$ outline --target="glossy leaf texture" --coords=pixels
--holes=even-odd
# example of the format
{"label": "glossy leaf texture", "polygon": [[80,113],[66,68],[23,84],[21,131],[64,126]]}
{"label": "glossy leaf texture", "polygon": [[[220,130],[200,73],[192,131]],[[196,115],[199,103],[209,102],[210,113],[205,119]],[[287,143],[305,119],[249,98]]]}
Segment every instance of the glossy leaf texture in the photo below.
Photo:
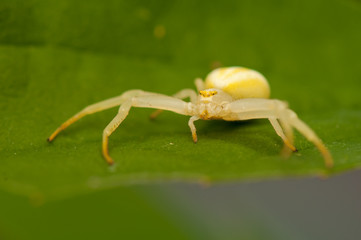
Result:
{"label": "glossy leaf texture", "polygon": [[[78,194],[121,185],[176,181],[187,181],[208,184],[230,181],[256,180],[287,177],[326,176],[361,167],[361,127],[360,78],[361,32],[357,30],[361,24],[361,7],[356,1],[225,1],[208,3],[204,1],[109,1],[90,0],[85,4],[78,1],[54,1],[31,0],[27,1],[0,1],[0,89],[1,128],[0,147],[0,189],[38,199],[65,198]],[[149,121],[150,109],[132,109],[128,117],[110,138],[110,153],[116,162],[116,166],[108,167],[101,155],[101,138],[103,129],[118,111],[113,109],[84,118],[61,133],[53,143],[47,143],[46,139],[60,124],[87,105],[118,95],[129,89],[141,89],[170,95],[184,88],[194,88],[193,82],[196,77],[203,77],[216,66],[243,66],[258,70],[268,78],[272,91],[272,97],[287,101],[292,109],[317,132],[336,160],[334,168],[327,170],[317,149],[300,134],[296,134],[296,145],[299,151],[287,160],[279,156],[283,143],[266,120],[240,122],[196,121],[199,142],[194,144],[187,124],[188,118],[166,111],[154,121]]]}

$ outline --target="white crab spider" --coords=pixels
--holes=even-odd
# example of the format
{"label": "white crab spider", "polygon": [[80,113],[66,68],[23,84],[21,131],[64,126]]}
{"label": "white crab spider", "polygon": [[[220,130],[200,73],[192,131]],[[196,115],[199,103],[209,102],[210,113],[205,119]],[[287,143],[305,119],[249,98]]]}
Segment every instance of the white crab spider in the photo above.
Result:
{"label": "white crab spider", "polygon": [[[183,115],[192,116],[189,120],[188,124],[192,133],[193,141],[197,143],[196,129],[194,125],[194,121],[201,119],[205,120],[218,119],[229,121],[233,121],[255,119],[268,119],[276,132],[282,139],[286,147],[293,151],[297,151],[293,144],[293,128],[295,128],[317,147],[323,156],[326,166],[330,168],[333,164],[333,160],[331,155],[320,139],[311,128],[301,121],[293,111],[289,109],[286,103],[282,101],[274,99],[268,99],[270,95],[270,89],[266,79],[263,75],[256,71],[241,67],[227,67],[213,70],[206,78],[205,82],[198,78],[194,81],[199,95],[193,89],[185,89],[178,92],[172,97],[156,93],[148,92],[140,90],[130,90],[117,97],[102,101],[88,106],[61,125],[48,139],[49,143],[63,130],[71,124],[83,117],[87,115],[120,105],[118,113],[112,121],[107,126],[103,132],[102,152],[104,157],[109,164],[114,163],[108,152],[108,138],[127,116],[131,107],[142,107],[160,109],[150,116],[155,117],[163,110],[169,110]],[[190,98],[190,102],[186,102],[180,99]]]}

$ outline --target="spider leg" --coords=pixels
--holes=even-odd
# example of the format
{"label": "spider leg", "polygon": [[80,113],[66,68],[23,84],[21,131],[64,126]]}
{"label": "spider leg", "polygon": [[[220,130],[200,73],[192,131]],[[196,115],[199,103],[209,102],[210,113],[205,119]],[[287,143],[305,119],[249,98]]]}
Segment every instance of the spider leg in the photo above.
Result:
{"label": "spider leg", "polygon": [[[280,123],[288,140],[289,140],[290,144],[294,145],[294,138],[293,129],[291,125],[285,120],[284,119],[284,118],[277,119]],[[283,156],[288,157],[290,156],[292,151],[290,151],[290,147],[289,149],[286,144],[285,144],[281,152]],[[296,150],[297,152],[297,149]]]}
{"label": "spider leg", "polygon": [[[173,97],[180,99],[184,99],[189,97],[191,102],[194,103],[197,101],[197,97],[198,97],[196,92],[192,89],[184,89],[180,91],[173,95]],[[159,109],[155,111],[150,115],[150,119],[154,119],[160,114],[164,111],[160,109]]]}
{"label": "spider leg", "polygon": [[133,107],[155,108],[172,111],[184,115],[189,115],[194,113],[188,113],[188,104],[185,102],[179,99],[163,95],[158,94],[149,95],[137,96],[131,98],[124,102],[120,107],[117,115],[113,119],[106,127],[103,132],[102,152],[104,157],[109,164],[113,164],[114,162],[110,156],[108,150],[108,139],[110,135],[111,135],[127,116],[132,106]]}
{"label": "spider leg", "polygon": [[235,118],[239,120],[257,119],[266,118],[268,119],[273,118],[279,119],[283,124],[289,136],[289,142],[293,135],[289,129],[292,127],[296,128],[304,137],[315,145],[319,150],[324,158],[325,164],[328,168],[333,166],[333,159],[327,148],[325,146],[322,141],[315,133],[311,128],[298,118],[296,114],[291,110],[287,108],[287,106],[284,102],[277,100],[261,99],[244,99],[235,101],[229,104],[228,108],[231,114],[229,118],[225,118],[225,120],[235,120]]}
{"label": "spider leg", "polygon": [[114,107],[118,106],[128,99],[132,97],[140,95],[149,94],[151,95],[156,93],[143,92],[145,91],[139,90],[131,90],[126,92],[119,96],[102,101],[88,106],[76,114],[65,122],[59,127],[54,131],[48,139],[49,142],[53,141],[56,136],[62,131],[75,122],[85,116]]}
{"label": "spider leg", "polygon": [[196,88],[198,92],[205,89],[205,85],[204,81],[200,78],[196,78],[195,81]]}
{"label": "spider leg", "polygon": [[112,158],[110,156],[108,150],[108,139],[109,137],[127,116],[132,105],[132,101],[133,100],[129,99],[120,106],[118,113],[113,119],[106,127],[103,132],[102,152],[104,157],[108,164],[113,164],[114,162]]}
{"label": "spider leg", "polygon": [[285,135],[283,130],[277,119],[278,118],[272,117],[268,119],[276,132],[282,139],[285,145],[286,146],[293,151],[296,152],[297,150],[293,145],[292,140],[288,140],[290,139]]}
{"label": "spider leg", "polygon": [[333,165],[333,159],[330,153],[322,141],[310,127],[297,117],[296,113],[289,109],[286,109],[286,114],[288,117],[290,124],[294,127],[311,142],[317,147],[323,156],[327,167],[332,167]]}
{"label": "spider leg", "polygon": [[192,137],[195,144],[197,142],[197,138],[196,129],[194,123],[194,121],[198,120],[201,118],[197,116],[193,116],[189,119],[188,124],[190,128],[192,133]]}

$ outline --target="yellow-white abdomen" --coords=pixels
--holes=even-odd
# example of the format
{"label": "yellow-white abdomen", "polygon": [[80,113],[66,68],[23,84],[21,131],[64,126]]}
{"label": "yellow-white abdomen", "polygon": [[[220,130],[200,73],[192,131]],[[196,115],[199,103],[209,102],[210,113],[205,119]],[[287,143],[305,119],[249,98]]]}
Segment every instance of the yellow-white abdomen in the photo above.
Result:
{"label": "yellow-white abdomen", "polygon": [[207,89],[212,88],[216,88],[220,89],[229,94],[235,99],[250,98],[270,98],[270,88],[268,83],[264,76],[258,72],[253,70],[241,67],[226,67],[216,69],[209,73],[205,81],[205,86]]}

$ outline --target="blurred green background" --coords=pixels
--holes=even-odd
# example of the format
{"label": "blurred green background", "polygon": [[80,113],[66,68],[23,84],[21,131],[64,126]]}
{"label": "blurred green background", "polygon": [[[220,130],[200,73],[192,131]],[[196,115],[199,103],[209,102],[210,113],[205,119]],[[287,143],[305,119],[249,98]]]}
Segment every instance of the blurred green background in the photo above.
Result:
{"label": "blurred green background", "polygon": [[[0,0],[0,239],[46,239],[120,237],[127,239],[291,239],[338,239],[346,233],[354,239],[361,235],[357,222],[361,222],[360,207],[355,203],[360,199],[359,172],[322,181],[315,179],[270,181],[270,179],[290,177],[326,176],[361,167],[361,104],[359,94],[361,87],[361,5],[359,1],[324,0],[308,1],[106,1],[94,0],[88,1]],[[203,77],[216,66],[244,66],[258,70],[269,79],[273,98],[287,100],[292,108],[319,134],[335,157],[335,168],[326,171],[317,148],[297,134],[296,145],[300,151],[286,161],[278,156],[283,143],[265,120],[239,123],[197,121],[199,143],[193,144],[187,124],[187,117],[165,112],[154,122],[147,121],[151,110],[133,108],[128,117],[110,139],[110,153],[117,163],[116,167],[108,168],[100,154],[102,130],[115,114],[117,109],[87,117],[65,131],[50,146],[45,140],[58,125],[85,106],[135,88],[171,95],[183,88],[193,87],[194,77]]]}

